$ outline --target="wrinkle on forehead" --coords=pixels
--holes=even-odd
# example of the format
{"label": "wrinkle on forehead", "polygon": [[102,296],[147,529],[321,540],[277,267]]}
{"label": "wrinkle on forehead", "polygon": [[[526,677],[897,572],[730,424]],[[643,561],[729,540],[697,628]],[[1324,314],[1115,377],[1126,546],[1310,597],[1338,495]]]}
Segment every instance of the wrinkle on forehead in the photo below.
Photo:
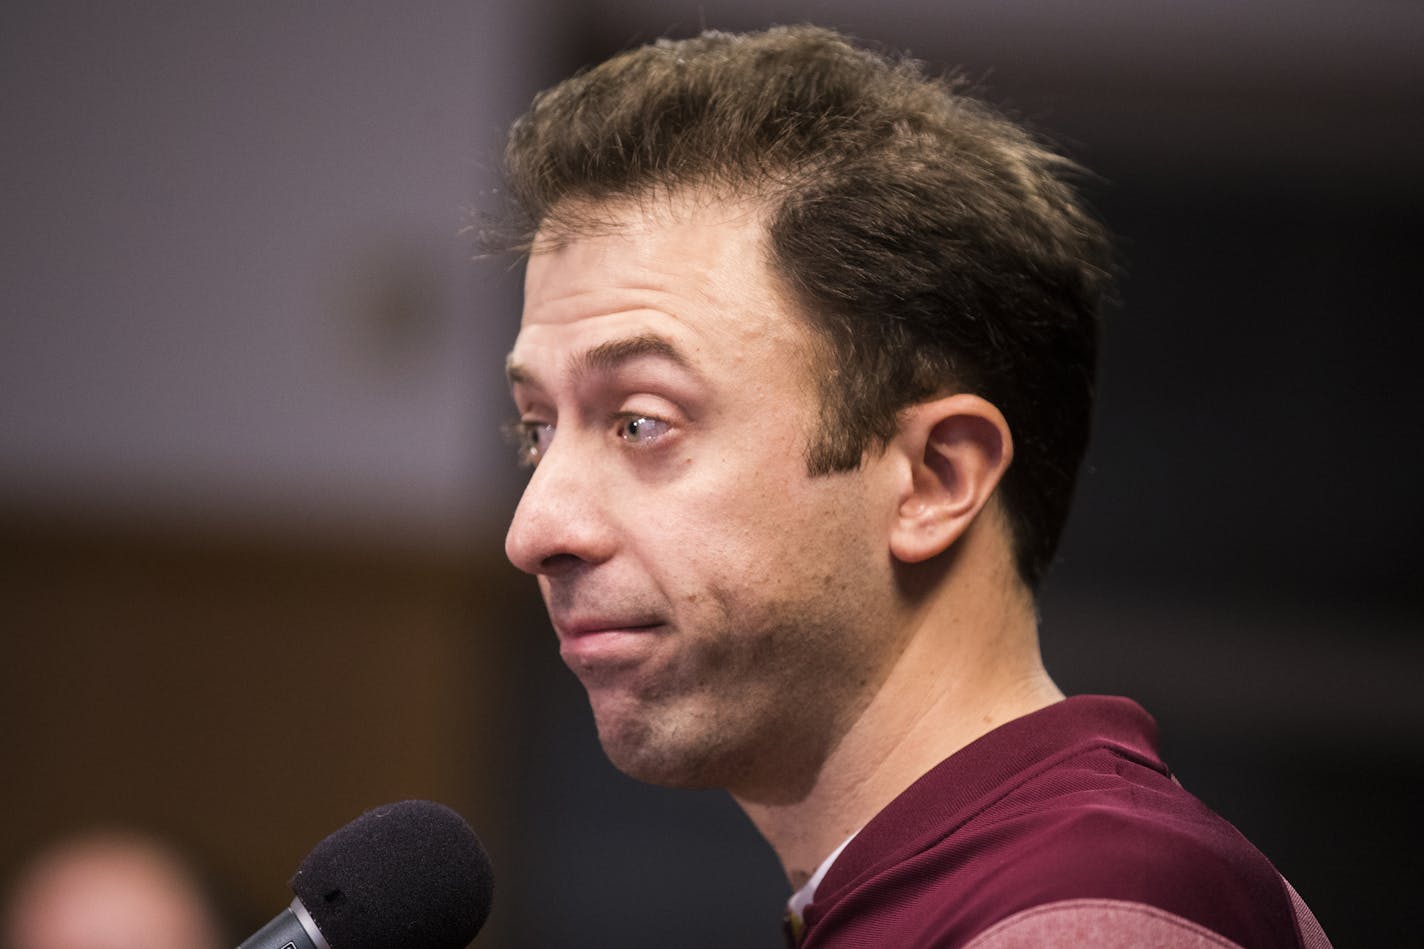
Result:
{"label": "wrinkle on forehead", "polygon": [[[728,273],[749,265],[770,269],[766,208],[760,203],[743,198],[716,199],[711,193],[684,191],[656,200],[626,198],[607,203],[579,202],[560,207],[536,236],[529,262],[529,271],[538,271],[544,262],[589,263],[597,266],[589,271],[627,288],[658,292],[685,288],[689,277],[704,277],[715,289],[719,267]],[[581,227],[560,223],[567,219],[580,220],[595,214],[596,227]]]}
{"label": "wrinkle on forehead", "polygon": [[[654,202],[630,200],[599,206],[600,228],[590,233],[568,232],[556,226],[537,241],[526,274],[523,328],[648,309],[657,311],[681,323],[696,323],[697,332],[732,345],[755,335],[805,335],[786,318],[796,309],[770,261],[765,204],[747,199],[720,201],[701,193],[682,193]],[[724,314],[728,301],[736,301],[749,311],[744,319],[698,319],[710,315]]]}
{"label": "wrinkle on forehead", "polygon": [[604,209],[605,219],[617,218],[618,227],[548,243],[530,258],[526,273],[524,317],[509,360],[521,379],[556,389],[569,380],[578,355],[607,342],[650,334],[663,337],[686,357],[687,367],[717,390],[734,389],[720,404],[743,409],[784,397],[788,382],[799,403],[819,419],[824,380],[835,367],[825,359],[821,336],[772,260],[765,205],[750,201],[720,202],[689,194],[680,201],[629,203]]}

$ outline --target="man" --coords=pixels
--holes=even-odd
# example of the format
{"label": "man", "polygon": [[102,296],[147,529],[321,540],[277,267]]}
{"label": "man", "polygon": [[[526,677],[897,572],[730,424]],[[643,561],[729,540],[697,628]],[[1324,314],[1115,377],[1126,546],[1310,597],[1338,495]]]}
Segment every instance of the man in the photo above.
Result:
{"label": "man", "polygon": [[534,468],[506,539],[510,560],[539,579],[565,661],[586,687],[604,749],[622,771],[661,785],[727,788],[776,851],[794,888],[788,930],[804,947],[1060,945],[1327,946],[1304,905],[1259,852],[1176,784],[1154,751],[1152,720],[1126,699],[1062,696],[1039,660],[1034,591],[1051,561],[1088,437],[1099,306],[1110,268],[1107,241],[1063,180],[1073,167],[957,90],[810,26],[745,36],[714,34],[627,52],[543,94],[511,133],[507,168],[530,250],[522,326],[508,361],[522,459]]}

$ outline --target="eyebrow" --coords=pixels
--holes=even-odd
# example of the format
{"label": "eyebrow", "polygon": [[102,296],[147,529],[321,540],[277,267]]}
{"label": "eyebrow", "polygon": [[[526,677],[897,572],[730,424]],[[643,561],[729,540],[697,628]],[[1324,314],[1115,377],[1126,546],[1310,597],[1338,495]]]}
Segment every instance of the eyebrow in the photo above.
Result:
{"label": "eyebrow", "polygon": [[[657,334],[645,333],[634,336],[606,341],[573,356],[570,362],[570,372],[577,380],[593,373],[612,373],[631,361],[646,358],[659,358],[685,369],[691,368],[688,360],[672,342]],[[510,384],[532,384],[533,380],[529,371],[513,360],[512,355],[506,362],[506,372]]]}

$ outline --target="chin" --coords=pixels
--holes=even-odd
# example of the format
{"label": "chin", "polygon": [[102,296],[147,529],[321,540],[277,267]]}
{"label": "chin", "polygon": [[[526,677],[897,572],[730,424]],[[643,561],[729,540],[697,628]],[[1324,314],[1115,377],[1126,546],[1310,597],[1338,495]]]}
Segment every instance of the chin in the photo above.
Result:
{"label": "chin", "polygon": [[710,734],[689,734],[686,729],[661,727],[643,720],[622,720],[610,722],[600,718],[598,722],[599,739],[607,757],[619,771],[641,782],[672,788],[705,788],[726,786],[728,749]]}
{"label": "chin", "polygon": [[704,789],[723,786],[714,779],[701,775],[698,769],[685,766],[680,762],[666,759],[624,755],[605,748],[611,763],[622,773],[642,783],[672,789]]}

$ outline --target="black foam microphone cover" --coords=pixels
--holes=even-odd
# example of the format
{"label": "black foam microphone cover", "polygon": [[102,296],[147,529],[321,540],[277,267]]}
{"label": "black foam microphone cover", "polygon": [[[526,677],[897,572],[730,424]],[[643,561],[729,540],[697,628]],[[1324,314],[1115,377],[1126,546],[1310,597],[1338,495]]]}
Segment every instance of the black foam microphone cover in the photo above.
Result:
{"label": "black foam microphone cover", "polygon": [[451,809],[437,802],[410,800],[377,807],[328,836],[307,855],[289,883],[332,949],[465,949],[488,917],[493,891],[492,867],[483,846],[467,822]]}

